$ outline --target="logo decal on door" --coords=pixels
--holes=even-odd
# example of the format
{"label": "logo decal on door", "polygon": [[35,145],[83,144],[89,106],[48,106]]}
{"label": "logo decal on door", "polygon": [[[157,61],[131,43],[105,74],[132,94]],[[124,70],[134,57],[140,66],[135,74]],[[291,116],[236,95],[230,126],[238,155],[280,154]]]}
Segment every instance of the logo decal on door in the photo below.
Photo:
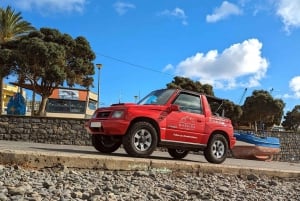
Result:
{"label": "logo decal on door", "polygon": [[180,129],[191,130],[195,130],[196,126],[196,119],[192,117],[188,116],[184,116],[186,117],[182,117],[179,121],[178,126]]}

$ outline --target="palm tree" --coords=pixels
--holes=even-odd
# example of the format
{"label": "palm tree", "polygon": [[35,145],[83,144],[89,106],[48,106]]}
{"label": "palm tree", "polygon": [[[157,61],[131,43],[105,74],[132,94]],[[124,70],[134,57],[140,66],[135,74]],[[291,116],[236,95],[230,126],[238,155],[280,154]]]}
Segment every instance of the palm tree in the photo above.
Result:
{"label": "palm tree", "polygon": [[[20,12],[16,13],[14,9],[7,5],[6,9],[2,8],[0,8],[0,48],[3,43],[13,40],[16,40],[21,36],[30,32],[31,31],[35,30],[35,28],[28,22],[23,20],[23,19]],[[11,70],[10,68],[5,65],[0,67],[0,114],[2,114],[3,94],[3,79],[10,74]],[[2,51],[1,48],[0,51]]]}

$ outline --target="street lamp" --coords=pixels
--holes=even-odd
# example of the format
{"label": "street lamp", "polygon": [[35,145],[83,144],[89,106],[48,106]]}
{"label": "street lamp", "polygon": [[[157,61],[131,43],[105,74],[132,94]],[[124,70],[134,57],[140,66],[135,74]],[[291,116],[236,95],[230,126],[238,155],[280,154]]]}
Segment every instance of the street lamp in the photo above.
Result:
{"label": "street lamp", "polygon": [[98,88],[97,101],[98,109],[100,106],[100,73],[102,66],[102,64],[96,64],[96,66],[98,69]]}

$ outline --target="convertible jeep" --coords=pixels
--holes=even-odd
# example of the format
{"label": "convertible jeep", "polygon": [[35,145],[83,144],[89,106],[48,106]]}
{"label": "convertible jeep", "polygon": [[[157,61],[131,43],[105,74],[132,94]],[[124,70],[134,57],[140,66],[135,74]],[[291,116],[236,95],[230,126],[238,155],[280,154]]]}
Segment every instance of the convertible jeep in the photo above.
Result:
{"label": "convertible jeep", "polygon": [[137,157],[149,157],[157,147],[163,147],[167,149],[170,156],[176,159],[182,159],[191,151],[195,152],[202,151],[207,161],[213,163],[219,164],[225,161],[228,152],[235,144],[236,140],[233,134],[233,127],[230,119],[224,117],[224,112],[219,111],[223,103],[222,99],[186,90],[172,89],[163,89],[153,91],[137,103],[124,103],[114,104],[109,107],[98,108],[92,117],[85,124],[85,128],[92,136],[92,144],[98,152],[107,153],[111,153],[115,151],[122,145],[125,150],[130,156]]}

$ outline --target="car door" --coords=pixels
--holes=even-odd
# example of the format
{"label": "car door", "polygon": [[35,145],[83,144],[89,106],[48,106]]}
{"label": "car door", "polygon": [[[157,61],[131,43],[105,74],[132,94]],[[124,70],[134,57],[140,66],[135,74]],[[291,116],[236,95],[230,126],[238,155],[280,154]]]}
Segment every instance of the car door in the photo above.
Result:
{"label": "car door", "polygon": [[180,110],[178,111],[173,111],[167,116],[166,123],[166,140],[170,141],[181,142],[193,143],[197,143],[201,142],[201,139],[204,133],[205,119],[202,108],[201,99],[199,95],[192,94],[186,93],[180,93],[177,97],[173,103],[179,106]]}

